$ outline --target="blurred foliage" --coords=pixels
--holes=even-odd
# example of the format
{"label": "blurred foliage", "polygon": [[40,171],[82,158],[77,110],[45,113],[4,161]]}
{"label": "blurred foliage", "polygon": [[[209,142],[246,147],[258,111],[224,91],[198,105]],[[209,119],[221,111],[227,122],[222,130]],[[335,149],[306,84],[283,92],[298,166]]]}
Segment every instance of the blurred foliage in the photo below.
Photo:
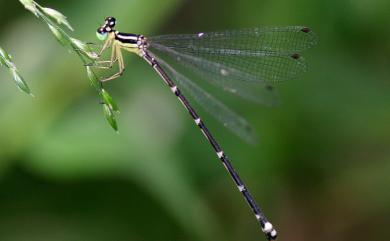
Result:
{"label": "blurred foliage", "polygon": [[[96,241],[103,240],[259,240],[263,237],[254,218],[208,145],[181,106],[150,67],[136,56],[127,56],[127,71],[123,77],[105,86],[121,107],[119,135],[112,131],[101,117],[99,102],[89,84],[83,67],[77,57],[68,53],[51,36],[47,29],[17,1],[0,2],[0,45],[12,54],[37,98],[32,99],[16,91],[5,68],[0,69],[0,241],[69,240]],[[390,2],[383,0],[362,1],[256,0],[202,1],[167,0],[57,1],[47,0],[39,3],[64,13],[75,30],[74,37],[95,42],[95,30],[106,16],[112,15],[118,18],[118,30],[148,35],[228,29],[266,25],[308,25],[319,35],[320,45],[304,54],[311,69],[299,78],[277,85],[284,104],[276,108],[266,108],[223,95],[225,101],[253,124],[262,143],[252,147],[232,135],[201,110],[203,118],[213,131],[256,198],[280,233],[280,240],[390,240],[386,229],[390,222],[390,124],[389,92],[390,60]]]}

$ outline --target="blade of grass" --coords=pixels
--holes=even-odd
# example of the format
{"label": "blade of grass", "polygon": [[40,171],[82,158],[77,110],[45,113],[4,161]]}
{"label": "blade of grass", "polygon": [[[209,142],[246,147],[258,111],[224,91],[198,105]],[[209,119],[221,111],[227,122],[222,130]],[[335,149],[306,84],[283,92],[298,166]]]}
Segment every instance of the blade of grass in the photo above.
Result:
{"label": "blade of grass", "polygon": [[22,91],[32,96],[33,96],[30,89],[27,84],[24,80],[22,76],[20,74],[16,66],[13,62],[11,57],[5,50],[0,47],[0,66],[3,66],[7,68],[11,74],[18,88]]}
{"label": "blade of grass", "polygon": [[102,101],[104,108],[104,113],[107,120],[111,127],[117,132],[118,127],[114,113],[119,111],[118,107],[108,92],[104,89],[102,84],[99,80],[98,76],[89,65],[91,64],[90,62],[94,63],[98,56],[89,46],[87,43],[69,36],[61,27],[61,25],[66,26],[69,30],[73,31],[73,30],[65,15],[54,9],[40,6],[36,1],[30,0],[19,0],[27,10],[31,11],[36,17],[46,24],[47,24],[50,30],[61,45],[69,49],[79,57],[86,68],[88,78],[90,79],[92,85],[98,93]]}

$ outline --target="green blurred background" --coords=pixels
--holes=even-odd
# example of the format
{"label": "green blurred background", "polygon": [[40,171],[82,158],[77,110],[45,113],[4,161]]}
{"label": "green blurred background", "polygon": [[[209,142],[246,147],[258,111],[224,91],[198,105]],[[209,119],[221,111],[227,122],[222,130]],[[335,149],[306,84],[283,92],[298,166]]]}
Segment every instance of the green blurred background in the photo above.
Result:
{"label": "green blurred background", "polygon": [[[181,240],[265,240],[247,206],[211,149],[180,104],[146,63],[135,56],[126,57],[127,71],[121,79],[106,85],[120,106],[120,134],[116,134],[105,121],[95,91],[90,86],[81,62],[58,44],[46,27],[16,1],[2,1],[0,5],[0,46],[12,54],[15,62],[30,85],[36,98],[21,94],[14,85],[6,69],[0,68],[0,241],[70,241]],[[119,20],[117,28],[123,31],[154,35],[166,33],[186,33],[267,25],[308,25],[319,35],[319,45],[304,54],[310,65],[310,71],[296,79],[277,86],[283,102],[278,108],[267,108],[226,96],[227,102],[252,123],[261,142],[255,146],[247,144],[222,127],[210,116],[200,111],[269,218],[279,231],[280,240],[298,241],[313,240],[390,240],[387,229],[390,224],[390,83],[390,2],[386,0],[316,0],[216,0],[212,1],[158,0],[74,0],[62,1],[46,0],[39,3],[63,12],[76,30],[72,36],[88,41],[95,41],[95,30],[106,16],[113,15]]]}

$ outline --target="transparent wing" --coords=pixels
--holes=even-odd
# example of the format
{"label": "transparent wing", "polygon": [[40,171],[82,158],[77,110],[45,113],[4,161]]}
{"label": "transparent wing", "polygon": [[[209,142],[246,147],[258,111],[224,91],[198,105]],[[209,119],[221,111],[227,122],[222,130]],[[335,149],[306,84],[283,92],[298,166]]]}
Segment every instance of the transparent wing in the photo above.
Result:
{"label": "transparent wing", "polygon": [[[233,74],[239,76],[243,76],[247,74],[237,70],[236,70],[208,60],[186,54],[180,53],[168,48],[164,51],[160,51],[152,48],[149,52],[151,52],[155,55],[160,56],[170,63],[174,63],[179,64],[190,70],[193,73],[226,91],[239,96],[245,99],[253,102],[270,106],[277,105],[279,101],[278,97],[272,86],[267,83],[246,81],[238,81],[234,78],[231,78]],[[220,73],[216,73],[210,70],[211,68],[215,69],[216,68],[220,69]],[[199,79],[195,78],[192,80],[196,81]]]}
{"label": "transparent wing", "polygon": [[188,68],[196,69],[216,81],[223,79],[232,81],[237,80],[256,82],[272,82],[285,80],[293,78],[302,72],[306,71],[307,67],[305,61],[300,56],[300,52],[311,47],[317,43],[317,37],[309,28],[301,26],[290,26],[286,27],[276,27],[252,28],[240,30],[192,34],[176,35],[165,35],[148,38],[150,48],[175,56],[177,62]]}
{"label": "transparent wing", "polygon": [[289,55],[308,49],[317,43],[317,37],[309,28],[302,26],[289,26],[285,27],[274,27],[250,28],[239,30],[229,30],[218,32],[191,34],[164,35],[147,38],[153,42],[158,43],[168,47],[173,48],[200,53],[208,53],[213,52],[219,54],[235,54],[239,55],[268,53],[272,52]]}
{"label": "transparent wing", "polygon": [[230,109],[217,99],[208,93],[186,77],[178,72],[162,59],[154,54],[152,55],[161,65],[168,75],[170,77],[174,80],[179,87],[183,89],[201,106],[212,116],[218,121],[222,123],[225,127],[244,140],[250,143],[256,143],[257,140],[252,128],[248,122]]}

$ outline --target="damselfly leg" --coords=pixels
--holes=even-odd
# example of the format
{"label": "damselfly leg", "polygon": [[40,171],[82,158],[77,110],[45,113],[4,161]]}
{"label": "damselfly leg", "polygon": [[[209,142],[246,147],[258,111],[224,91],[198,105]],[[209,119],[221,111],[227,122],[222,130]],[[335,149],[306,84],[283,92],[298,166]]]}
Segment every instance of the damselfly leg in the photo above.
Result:
{"label": "damselfly leg", "polygon": [[91,65],[89,66],[101,69],[111,69],[117,61],[119,70],[118,72],[110,76],[100,79],[101,82],[105,82],[116,79],[122,75],[125,69],[123,57],[120,46],[114,42],[109,40],[106,41],[106,42],[99,53],[99,57],[101,57],[105,50],[106,50],[110,47],[112,48],[110,60],[100,60],[96,61]]}

